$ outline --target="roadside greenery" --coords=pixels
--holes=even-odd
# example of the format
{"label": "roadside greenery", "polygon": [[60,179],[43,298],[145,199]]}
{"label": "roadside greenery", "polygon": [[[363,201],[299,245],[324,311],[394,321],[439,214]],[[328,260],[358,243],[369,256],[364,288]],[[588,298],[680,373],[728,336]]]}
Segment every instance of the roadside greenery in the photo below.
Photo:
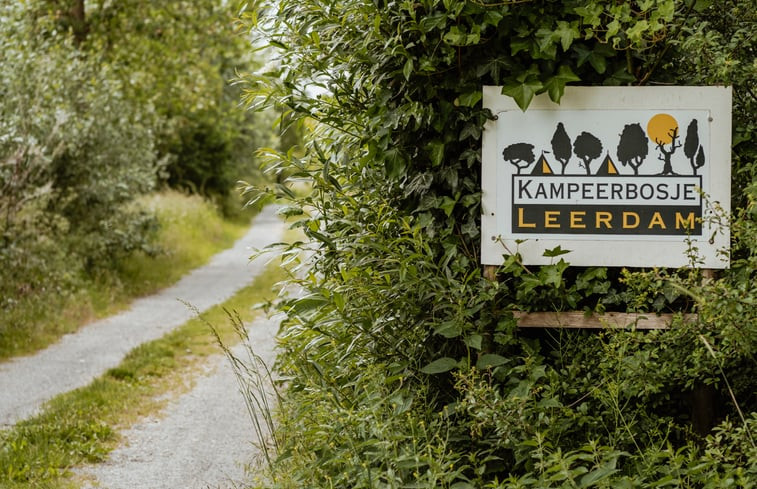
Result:
{"label": "roadside greenery", "polygon": [[[132,287],[121,283],[118,271],[134,261],[134,256],[154,255],[160,250],[152,239],[160,222],[150,210],[134,203],[137,198],[168,186],[208,198],[230,219],[247,220],[251,214],[241,211],[242,202],[233,190],[239,179],[261,180],[253,154],[255,146],[273,144],[267,116],[247,111],[239,105],[240,89],[230,84],[236,69],[247,70],[256,64],[243,36],[235,29],[233,9],[221,0],[183,1],[122,1],[44,0],[36,2],[3,2],[0,6],[0,291],[0,357],[35,348],[51,340],[47,336],[60,313],[63,325],[53,327],[58,335],[92,312],[89,302],[109,301],[107,296],[89,298],[105,284],[115,289]],[[98,305],[96,314],[102,313],[108,306]],[[179,265],[172,277],[187,269]]]}
{"label": "roadside greenery", "polygon": [[[186,380],[209,355],[220,353],[218,341],[230,346],[239,340],[237,328],[242,322],[251,321],[259,312],[252,305],[273,301],[277,296],[276,284],[286,277],[284,270],[274,261],[253,284],[241,290],[224,303],[213,307],[160,339],[141,345],[130,352],[120,365],[111,369],[87,386],[55,397],[46,404],[42,413],[0,433],[0,487],[7,489],[36,487],[55,488],[71,488],[80,486],[70,471],[81,464],[102,462],[118,442],[118,431],[141,417],[160,410],[165,402],[166,394],[176,394],[187,388]],[[207,326],[214,324],[214,332]]]}
{"label": "roadside greenery", "polygon": [[[431,0],[417,2],[282,0],[247,13],[248,23],[277,56],[277,62],[248,80],[247,102],[254,107],[274,106],[311,130],[301,152],[269,153],[271,168],[284,177],[272,192],[291,201],[286,209],[316,248],[312,272],[299,281],[309,293],[282,306],[288,318],[281,333],[280,369],[287,382],[271,447],[275,456],[260,487],[447,487],[451,488],[704,487],[754,487],[757,482],[757,311],[754,287],[757,243],[757,141],[755,133],[755,9],[752,1],[640,1],[494,2]],[[732,228],[732,269],[707,279],[696,270],[637,270],[571,267],[559,250],[553,251],[553,265],[524,268],[517,255],[505,255],[495,280],[484,279],[480,265],[480,140],[483,123],[493,116],[481,107],[481,85],[500,85],[524,110],[536,94],[545,92],[558,103],[566,85],[729,84],[734,87],[733,215],[719,217]],[[676,318],[668,331],[518,330],[513,310],[659,311],[700,313],[696,324]],[[291,190],[305,179],[314,191],[303,198]]]}
{"label": "roadside greenery", "polygon": [[[76,278],[70,290],[60,288],[56,294],[43,294],[23,296],[7,296],[7,300],[15,299],[12,306],[0,309],[0,359],[35,351],[48,345],[67,333],[72,332],[85,322],[111,314],[124,307],[135,298],[152,293],[173,283],[190,270],[206,263],[212,255],[232,245],[248,228],[248,222],[235,222],[223,219],[216,207],[199,196],[190,196],[174,191],[166,191],[143,197],[131,204],[135,211],[155,216],[155,226],[147,237],[148,249],[136,251],[117,261],[110,270],[100,272],[95,275]],[[50,267],[71,263],[63,260],[60,264],[46,263]],[[39,260],[50,260],[43,256]]]}

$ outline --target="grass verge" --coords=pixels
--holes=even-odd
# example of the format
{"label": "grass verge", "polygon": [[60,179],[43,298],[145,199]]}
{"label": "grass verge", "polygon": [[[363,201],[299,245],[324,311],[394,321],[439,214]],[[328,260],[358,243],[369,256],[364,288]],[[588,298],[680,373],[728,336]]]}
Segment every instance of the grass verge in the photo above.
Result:
{"label": "grass verge", "polygon": [[204,321],[196,317],[160,339],[146,343],[134,349],[119,366],[110,370],[87,386],[58,396],[49,402],[41,414],[0,433],[0,489],[36,488],[67,489],[78,487],[69,478],[71,468],[80,464],[102,461],[118,442],[117,430],[138,418],[159,409],[162,404],[158,396],[167,392],[182,390],[183,380],[195,369],[201,360],[211,354],[219,352],[216,338],[205,321],[217,326],[221,340],[226,344],[232,344],[239,339],[226,311],[235,311],[243,321],[252,320],[257,313],[250,305],[270,301],[277,295],[276,284],[285,278],[285,271],[275,261],[249,286],[241,290],[225,303],[214,307],[202,314]]}
{"label": "grass verge", "polygon": [[223,219],[213,205],[200,197],[187,195],[174,191],[166,191],[141,199],[137,205],[156,215],[159,225],[153,240],[154,247],[160,251],[153,255],[138,251],[117,263],[115,268],[94,277],[78,277],[73,280],[72,290],[52,290],[41,296],[28,297],[18,301],[12,309],[0,311],[0,360],[37,351],[53,343],[65,334],[73,332],[86,323],[124,309],[133,299],[155,292],[172,284],[190,270],[206,263],[216,253],[231,246],[248,228],[250,220],[240,219],[232,221]]}

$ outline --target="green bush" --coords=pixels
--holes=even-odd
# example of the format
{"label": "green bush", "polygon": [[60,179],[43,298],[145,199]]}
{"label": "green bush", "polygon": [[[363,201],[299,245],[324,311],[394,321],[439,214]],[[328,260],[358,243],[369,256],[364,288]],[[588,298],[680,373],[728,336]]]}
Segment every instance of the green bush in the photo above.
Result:
{"label": "green bush", "polygon": [[[271,190],[292,201],[284,213],[294,217],[315,248],[312,272],[300,281],[309,294],[286,303],[280,366],[289,388],[281,413],[279,456],[262,485],[273,487],[690,487],[754,487],[755,338],[754,251],[754,112],[753,15],[747,1],[711,2],[656,0],[641,2],[467,2],[450,0],[417,2],[284,0],[248,18],[278,57],[268,71],[249,78],[247,102],[285,106],[291,119],[312,129],[302,150],[271,154],[273,165],[288,177]],[[524,109],[538,92],[559,101],[566,84],[733,83],[735,96],[734,211],[732,218],[734,267],[716,280],[703,281],[697,271],[573,268],[555,251],[552,265],[524,268],[517,255],[506,256],[494,282],[483,278],[479,263],[480,223],[480,141],[483,124],[493,115],[481,108],[481,85],[499,85]],[[699,311],[698,324],[676,319],[668,332],[519,330],[511,310]],[[715,410],[708,419],[692,419],[699,398],[710,399]],[[410,418],[399,423],[391,397],[405,401]],[[299,199],[293,190],[303,179],[311,183],[314,192]],[[413,453],[406,472],[396,465]]]}
{"label": "green bush", "polygon": [[153,188],[158,170],[151,133],[150,110],[134,107],[122,95],[123,87],[109,69],[83,57],[65,36],[38,38],[23,6],[2,6],[4,19],[0,40],[4,51],[0,116],[0,203],[3,265],[0,270],[4,301],[13,300],[35,289],[58,287],[76,277],[81,266],[103,266],[119,255],[144,245],[145,233],[141,230],[151,225],[149,217],[129,211],[126,206],[133,198]]}

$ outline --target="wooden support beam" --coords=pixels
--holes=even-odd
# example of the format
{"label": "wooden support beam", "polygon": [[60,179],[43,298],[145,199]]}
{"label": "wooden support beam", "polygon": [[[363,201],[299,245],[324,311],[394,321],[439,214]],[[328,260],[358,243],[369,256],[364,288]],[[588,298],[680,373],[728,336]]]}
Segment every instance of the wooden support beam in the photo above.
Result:
{"label": "wooden support beam", "polygon": [[[592,314],[588,316],[583,312],[579,311],[557,312],[525,312],[515,311],[514,315],[518,320],[518,326],[524,328],[586,328],[590,329],[611,328],[625,329],[633,326],[637,329],[668,329],[675,314],[636,313],[624,313],[610,312],[600,315]],[[689,321],[696,321],[697,314],[684,314],[684,320]]]}

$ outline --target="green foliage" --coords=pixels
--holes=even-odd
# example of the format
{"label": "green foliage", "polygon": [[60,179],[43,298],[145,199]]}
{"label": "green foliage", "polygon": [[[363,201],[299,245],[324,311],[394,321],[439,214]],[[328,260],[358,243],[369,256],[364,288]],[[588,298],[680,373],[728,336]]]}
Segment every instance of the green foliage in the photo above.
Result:
{"label": "green foliage", "polygon": [[239,70],[248,70],[255,65],[254,59],[246,50],[247,42],[234,25],[234,11],[223,2],[216,0],[188,1],[160,1],[129,0],[117,2],[97,1],[87,3],[86,36],[79,48],[113,67],[126,87],[127,95],[135,104],[153,106],[158,117],[153,129],[159,155],[166,163],[165,172],[170,186],[221,200],[229,196],[238,179],[258,177],[252,156],[255,147],[270,143],[270,131],[265,131],[266,117],[253,115],[239,106],[239,89],[229,84]]}
{"label": "green foliage", "polygon": [[[746,1],[714,3],[653,0],[630,2],[466,2],[450,0],[413,2],[283,1],[248,16],[251,24],[279,57],[262,72],[249,78],[247,100],[251,105],[285,107],[291,119],[312,130],[300,151],[270,154],[272,167],[285,176],[270,192],[291,201],[286,211],[310,239],[314,267],[300,282],[308,294],[285,304],[281,367],[289,387],[283,411],[279,458],[270,468],[270,487],[560,487],[753,486],[755,388],[754,319],[755,162],[750,143],[754,123],[750,95],[755,78]],[[498,85],[524,109],[536,94],[547,92],[557,103],[566,84],[681,83],[725,81],[719,63],[739,59],[727,72],[740,101],[735,119],[734,266],[719,279],[706,281],[694,270],[627,270],[570,267],[563,248],[548,251],[552,265],[528,268],[521,264],[518,251],[505,249],[496,282],[483,278],[479,264],[480,182],[480,141],[483,124],[493,115],[481,108],[481,85]],[[667,332],[518,330],[512,310],[610,310],[700,312],[699,323],[677,318]],[[427,468],[429,450],[445,463],[396,480],[375,474],[401,473],[392,465],[420,418],[432,431],[412,444]],[[698,394],[709,391],[717,412],[705,422],[691,419]],[[411,420],[395,425],[386,398],[412,399]],[[314,191],[301,197],[295,191],[304,180]],[[723,439],[739,447],[724,455]],[[584,148],[587,169],[595,151]]]}
{"label": "green foliage", "polygon": [[3,22],[0,41],[4,55],[2,62],[2,100],[0,104],[0,225],[2,266],[0,270],[0,293],[3,309],[22,297],[69,285],[82,267],[94,268],[108,265],[120,254],[146,245],[145,233],[153,224],[148,216],[128,210],[127,205],[134,197],[152,189],[158,168],[150,132],[150,111],[134,107],[123,97],[123,87],[109,68],[82,57],[65,37],[36,38],[23,6],[2,6]]}
{"label": "green foliage", "polygon": [[239,88],[228,83],[237,68],[251,67],[253,57],[245,51],[246,41],[235,33],[231,8],[220,0],[185,2],[42,0],[38,2],[3,2],[0,9],[0,242],[0,345],[18,345],[49,328],[28,326],[48,315],[68,303],[80,303],[92,283],[118,282],[114,272],[129,256],[156,253],[153,238],[158,220],[132,203],[165,182],[184,190],[192,190],[214,200],[227,217],[249,218],[231,191],[238,179],[262,179],[253,157],[254,146],[271,139],[264,116],[254,116],[239,106]]}
{"label": "green foliage", "polygon": [[[64,248],[65,241],[44,238],[50,245],[50,252],[39,256],[24,254],[26,269],[13,265],[15,275],[2,282],[5,289],[10,291],[0,311],[0,359],[31,352],[46,346],[73,331],[80,325],[124,307],[133,299],[154,292],[175,282],[188,271],[205,263],[213,254],[228,247],[248,229],[248,222],[239,224],[224,220],[215,206],[198,196],[187,196],[174,191],[168,191],[142,197],[134,204],[135,212],[156,216],[158,227],[147,237],[149,249],[134,252],[116,261],[110,270],[90,276],[70,267],[77,265],[72,260],[72,253]],[[57,272],[63,274],[64,283],[55,287],[50,282],[50,275]],[[28,279],[29,285],[19,291],[14,285],[25,284]],[[31,274],[31,266],[38,267],[36,276]],[[33,284],[39,284],[39,288],[32,288]]]}

